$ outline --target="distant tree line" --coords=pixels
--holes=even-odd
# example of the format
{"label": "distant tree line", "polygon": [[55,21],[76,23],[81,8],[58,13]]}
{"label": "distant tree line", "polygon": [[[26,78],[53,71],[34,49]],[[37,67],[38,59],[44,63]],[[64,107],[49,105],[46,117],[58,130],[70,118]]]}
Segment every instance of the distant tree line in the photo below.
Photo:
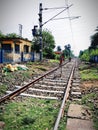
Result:
{"label": "distant tree line", "polygon": [[64,54],[65,58],[67,58],[72,57],[70,58],[74,57],[73,51],[71,49],[71,45],[70,44],[66,44],[64,47],[64,50],[62,50],[60,46],[57,46],[57,51],[61,52],[61,50]]}
{"label": "distant tree line", "polygon": [[[49,30],[45,29],[42,31],[43,46],[43,56],[44,58],[53,59],[59,59],[60,57],[60,55],[56,55],[54,51],[55,46],[55,42],[54,38],[52,34]],[[68,44],[64,46],[64,50],[62,50],[60,45],[58,46],[57,47],[57,51],[59,52],[63,52],[65,57],[66,58],[73,57],[73,52],[71,50],[71,46],[72,45]],[[40,52],[39,37],[38,38],[37,36],[33,38],[32,42],[33,44],[32,45],[32,49],[37,52]]]}

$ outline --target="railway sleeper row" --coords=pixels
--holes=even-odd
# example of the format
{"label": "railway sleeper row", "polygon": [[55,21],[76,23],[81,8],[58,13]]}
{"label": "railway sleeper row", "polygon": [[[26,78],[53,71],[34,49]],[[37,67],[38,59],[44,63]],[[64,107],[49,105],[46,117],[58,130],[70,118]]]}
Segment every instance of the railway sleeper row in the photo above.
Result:
{"label": "railway sleeper row", "polygon": [[[87,130],[94,130],[93,125],[92,118],[92,114],[89,107],[80,104],[82,97],[82,87],[80,75],[78,69],[78,63],[76,67],[75,66],[75,71],[73,76],[72,83],[70,90],[70,97],[69,95],[70,103],[69,108],[67,114],[67,122],[66,129],[70,130],[74,129],[72,130],[79,130],[77,129],[81,130],[79,129],[84,130],[84,129]],[[80,102],[77,102],[78,101]]]}
{"label": "railway sleeper row", "polygon": [[[40,79],[39,81],[30,85],[27,90],[21,93],[16,97],[15,98],[29,97],[33,98],[50,99],[58,100],[62,100],[60,111],[59,111],[57,120],[55,124],[54,130],[58,130],[55,128],[57,128],[62,114],[62,112],[64,108],[65,100],[67,97],[67,92],[65,97],[65,92],[67,88],[68,82],[72,68],[73,68],[74,62],[69,62],[68,64],[56,71],[50,75],[43,77],[43,80]],[[29,84],[28,82],[24,82],[23,85],[19,86],[15,86],[13,91],[14,91],[20,88],[24,87],[24,85]],[[12,93],[12,91],[7,91],[8,94]],[[69,85],[70,87],[70,84]]]}
{"label": "railway sleeper row", "polygon": [[81,89],[81,85],[80,84],[81,80],[80,75],[78,70],[78,66],[76,66],[75,69],[72,81],[72,85],[71,86],[69,99],[73,101],[80,101],[82,97]]}
{"label": "railway sleeper row", "polygon": [[[41,79],[37,82],[29,86],[31,87],[29,88],[24,92],[20,94],[19,95],[18,97],[22,96],[31,97],[39,98],[50,99],[57,99],[55,100],[59,99],[61,100],[63,98],[65,90],[66,90],[67,84],[71,69],[72,69],[73,63],[68,63],[68,64],[62,67],[53,73],[51,73],[51,74],[44,77],[43,77],[42,81]],[[15,86],[14,90],[15,89],[16,90],[20,88],[22,88],[22,86]],[[24,85],[28,84],[28,82],[24,82]],[[11,93],[13,91],[7,91],[7,93]]]}

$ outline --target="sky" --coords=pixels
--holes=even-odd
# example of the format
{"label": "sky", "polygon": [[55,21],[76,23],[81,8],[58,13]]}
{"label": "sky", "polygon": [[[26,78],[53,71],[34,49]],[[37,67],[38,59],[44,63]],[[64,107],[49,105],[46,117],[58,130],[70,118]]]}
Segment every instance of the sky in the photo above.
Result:
{"label": "sky", "polygon": [[39,20],[38,22],[39,16],[38,17],[39,9],[39,3],[42,3],[43,11],[42,10],[43,16],[43,23],[47,21],[54,16],[64,9],[65,8],[59,9],[53,9],[43,10],[46,8],[65,7],[66,7],[66,3],[68,5],[73,5],[67,10],[66,10],[61,14],[54,18],[59,18],[70,17],[76,16],[74,17],[81,16],[78,18],[76,18],[72,20],[70,20],[67,18],[66,19],[54,20],[49,21],[48,23],[43,26],[43,29],[47,29],[51,32],[54,37],[56,45],[55,51],[57,48],[57,46],[61,46],[62,49],[64,49],[64,46],[68,44],[72,45],[71,46],[71,48],[76,56],[79,54],[80,50],[84,50],[88,48],[89,47],[91,43],[91,39],[90,38],[95,32],[95,30],[98,25],[98,0],[0,0],[0,31],[4,34],[14,33],[19,34],[19,24],[22,24],[23,26],[22,33],[22,37],[27,38],[30,40],[34,39],[33,38],[31,29],[32,30],[34,26],[35,25],[39,25]]}

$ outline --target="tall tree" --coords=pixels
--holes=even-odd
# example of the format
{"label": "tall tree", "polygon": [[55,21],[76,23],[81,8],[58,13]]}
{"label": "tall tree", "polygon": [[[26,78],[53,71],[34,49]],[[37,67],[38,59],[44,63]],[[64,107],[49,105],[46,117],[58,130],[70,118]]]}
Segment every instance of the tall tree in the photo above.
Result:
{"label": "tall tree", "polygon": [[95,30],[96,31],[98,32],[98,25]]}
{"label": "tall tree", "polygon": [[43,49],[46,48],[50,48],[54,49],[55,47],[55,42],[54,38],[52,34],[49,30],[45,29],[44,29],[42,33],[43,43]]}
{"label": "tall tree", "polygon": [[34,37],[32,41],[32,51],[36,51],[38,54],[40,51],[39,41],[38,37]]}
{"label": "tall tree", "polygon": [[65,50],[64,48],[64,53],[66,57],[70,57],[71,55],[71,48],[70,44],[68,44],[64,46]]}
{"label": "tall tree", "polygon": [[[55,47],[55,42],[54,38],[52,34],[49,30],[45,29],[42,31],[43,47],[43,56],[47,58],[53,58],[54,57],[54,53],[53,50]],[[32,41],[33,45],[33,49],[38,52],[39,52],[40,48],[39,41],[38,37],[35,37]]]}
{"label": "tall tree", "polygon": [[91,44],[89,48],[83,51],[80,51],[80,53],[79,57],[83,60],[89,61],[92,62],[94,61],[94,57],[97,56],[98,56],[98,25],[95,30],[97,32],[95,34],[91,36]]}
{"label": "tall tree", "polygon": [[94,49],[98,48],[98,25],[95,31],[97,32],[95,34],[91,36],[91,45],[89,49]]}
{"label": "tall tree", "polygon": [[62,46],[57,46],[57,51],[61,52],[60,51],[62,50],[61,47]]}
{"label": "tall tree", "polygon": [[81,56],[79,57],[84,61],[89,61],[90,57],[88,49],[87,49],[83,51]]}
{"label": "tall tree", "polygon": [[82,56],[84,52],[81,50],[80,49],[79,56],[80,58]]}

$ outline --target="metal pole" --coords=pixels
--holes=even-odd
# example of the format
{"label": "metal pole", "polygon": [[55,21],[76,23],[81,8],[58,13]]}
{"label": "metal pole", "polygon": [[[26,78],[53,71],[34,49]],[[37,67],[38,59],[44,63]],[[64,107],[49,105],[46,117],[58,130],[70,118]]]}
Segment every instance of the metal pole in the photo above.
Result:
{"label": "metal pole", "polygon": [[42,3],[40,3],[39,8],[39,38],[40,50],[40,61],[42,61],[43,57],[43,52],[42,54],[43,50],[42,37],[42,9],[43,11],[42,7]]}
{"label": "metal pole", "polygon": [[22,33],[23,25],[21,24],[19,24],[19,36],[22,37]]}

